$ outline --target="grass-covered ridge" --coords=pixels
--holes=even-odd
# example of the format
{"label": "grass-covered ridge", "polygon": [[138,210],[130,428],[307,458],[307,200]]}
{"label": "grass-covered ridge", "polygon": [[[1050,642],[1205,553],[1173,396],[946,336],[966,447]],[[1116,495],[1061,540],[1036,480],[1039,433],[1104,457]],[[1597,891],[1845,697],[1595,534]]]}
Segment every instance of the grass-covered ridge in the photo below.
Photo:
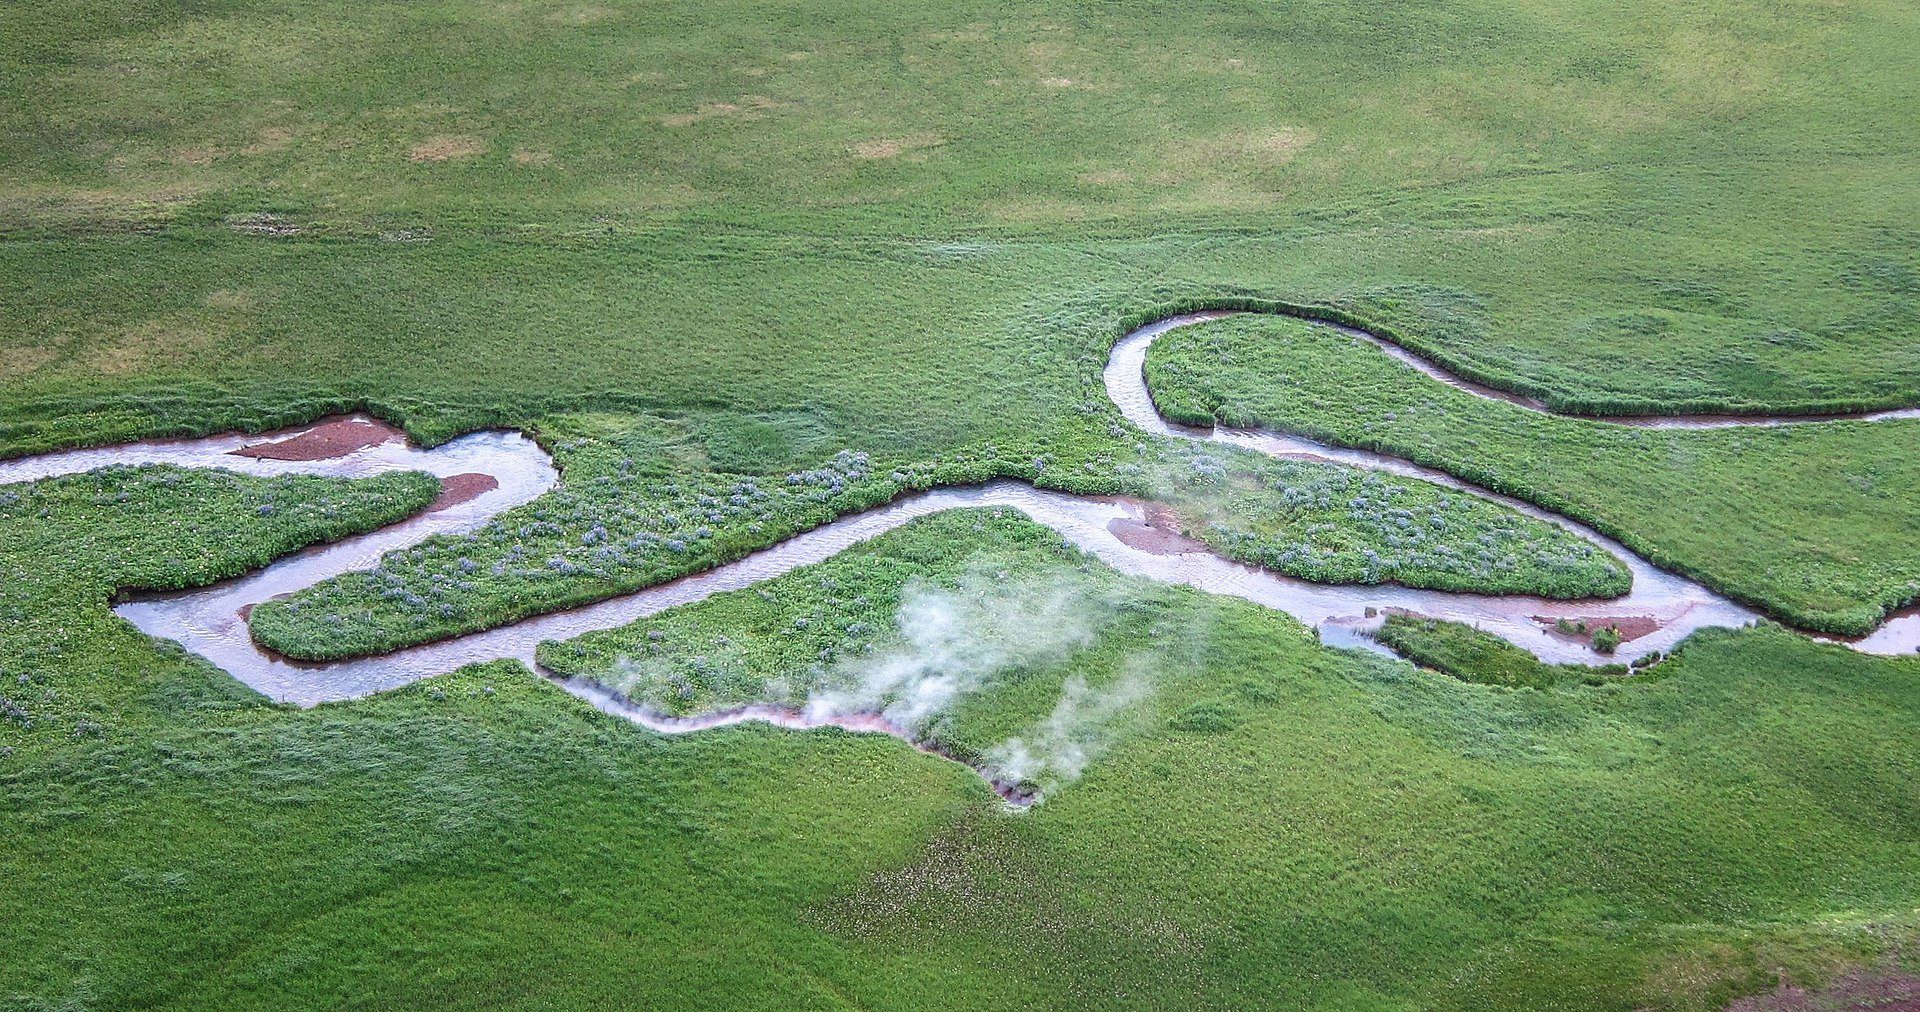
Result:
{"label": "grass-covered ridge", "polygon": [[[1075,573],[1124,601],[1084,647],[1023,673],[1030,712],[987,708],[961,716],[955,734],[1044,717],[1072,677],[1105,686],[1134,654],[1151,652],[1153,685],[1084,776],[1026,815],[1009,819],[976,776],[885,737],[744,727],[662,738],[587,709],[513,665],[488,665],[361,702],[296,711],[273,706],[111,618],[97,589],[52,580],[61,571],[106,571],[125,544],[162,558],[198,542],[184,528],[91,505],[65,512],[27,547],[0,546],[0,562],[38,585],[4,635],[8,695],[29,719],[0,718],[0,797],[10,828],[1,853],[9,958],[0,965],[0,993],[13,1005],[321,1008],[364,999],[399,1007],[476,1003],[514,1007],[619,1004],[638,991],[681,1007],[958,1007],[1042,1005],[1240,1007],[1283,994],[1296,1006],[1715,1008],[1732,994],[1765,988],[1777,967],[1804,981],[1910,943],[1914,864],[1904,827],[1914,825],[1916,662],[1866,658],[1773,629],[1702,634],[1653,681],[1526,693],[1469,684],[1371,655],[1323,650],[1290,619],[1238,602],[1125,580],[1097,566]],[[218,526],[209,575],[274,530],[252,480],[230,479],[241,495],[207,499],[197,521]],[[730,635],[753,657],[799,649],[733,614],[760,599],[738,596],[660,617],[669,633]],[[992,528],[1057,567],[1047,532],[1008,515]],[[953,554],[956,539],[917,540],[913,530],[874,548],[910,565],[921,549]],[[858,595],[858,575],[893,572],[869,565],[830,595]],[[819,591],[795,576],[793,606]]]}
{"label": "grass-covered ridge", "polygon": [[1659,430],[1556,416],[1469,394],[1420,375],[1366,342],[1290,317],[1242,316],[1174,331],[1149,350],[1147,375],[1159,409],[1180,420],[1269,427],[1406,458],[1589,522],[1656,562],[1802,626],[1844,633],[1865,632],[1885,613],[1920,594],[1920,464],[1903,448],[1920,430],[1920,421],[1844,422],[1712,430]]}
{"label": "grass-covered ridge", "polygon": [[[339,576],[254,609],[251,625],[258,642],[289,656],[312,660],[374,654],[593,601],[709,569],[844,516],[934,487],[1008,478],[1081,494],[1147,496],[1171,504],[1198,536],[1225,555],[1306,579],[1335,583],[1361,582],[1571,598],[1623,594],[1630,584],[1624,565],[1581,538],[1516,511],[1418,481],[1388,478],[1342,466],[1271,460],[1250,452],[1154,440],[1118,441],[1114,430],[1080,426],[1074,440],[990,444],[926,460],[892,459],[832,445],[809,416],[711,414],[680,420],[595,412],[543,420],[538,431],[564,469],[563,487],[466,535],[441,537],[387,555],[375,570]],[[782,472],[730,472],[748,446],[764,460],[801,465]]]}

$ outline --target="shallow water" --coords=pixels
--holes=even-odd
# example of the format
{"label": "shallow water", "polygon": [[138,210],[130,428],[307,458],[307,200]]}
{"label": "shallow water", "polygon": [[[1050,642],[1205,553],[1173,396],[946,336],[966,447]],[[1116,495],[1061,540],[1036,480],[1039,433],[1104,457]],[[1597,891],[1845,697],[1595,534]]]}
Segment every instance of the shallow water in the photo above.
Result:
{"label": "shallow water", "polygon": [[[250,638],[244,616],[254,605],[342,573],[372,567],[384,553],[436,535],[466,532],[554,487],[560,477],[544,451],[518,433],[477,432],[428,451],[392,440],[322,460],[281,460],[235,453],[264,441],[241,435],[139,443],[0,461],[0,483],[33,480],[113,465],[163,464],[221,468],[252,475],[314,474],[350,478],[415,469],[444,478],[488,474],[499,484],[473,498],[366,535],[296,553],[246,577],[195,590],[139,597],[116,605],[115,612],[149,635],[175,640],[272,699],[303,705],[360,697],[479,661],[510,657],[533,666],[537,643],[615,627],[722,591],[741,589],[833,555],[919,517],[954,508],[992,506],[1016,509],[1123,573],[1242,599],[1292,615],[1334,645],[1386,652],[1365,634],[1394,609],[1471,624],[1513,642],[1548,661],[1593,664],[1625,661],[1671,647],[1700,627],[1747,625],[1757,614],[1685,578],[1660,570],[1597,531],[1524,502],[1477,488],[1444,473],[1375,453],[1333,447],[1273,432],[1194,428],[1167,423],[1154,409],[1141,372],[1148,346],[1171,329],[1230,314],[1200,313],[1172,317],[1138,329],[1117,342],[1104,373],[1107,391],[1124,416],[1151,434],[1235,445],[1273,456],[1322,459],[1432,482],[1492,499],[1568,530],[1618,556],[1632,571],[1632,591],[1618,599],[1577,601],[1453,593],[1397,587],[1313,584],[1198,551],[1159,552],[1131,546],[1120,536],[1148,520],[1142,504],[1041,490],[1011,481],[929,491],[827,525],[713,570],[588,606],[372,658],[314,664],[291,662],[263,651]],[[905,731],[872,714],[818,715],[758,706],[689,720],[650,713],[593,682],[555,678],[556,684],[600,709],[664,732],[687,732],[751,719],[796,727],[834,726],[912,739]],[[1550,623],[1558,619],[1648,618],[1655,627],[1604,658],[1582,642],[1551,634]],[[1873,653],[1907,654],[1920,645],[1920,611],[1908,610],[1850,646]],[[1387,344],[1420,371],[1477,393],[1479,389]],[[1642,419],[1640,423],[1715,428],[1727,420]],[[1910,410],[1854,416],[1864,420],[1920,416]],[[1736,424],[1780,424],[1800,419],[1745,419]],[[995,786],[1012,801],[1026,800],[1002,783]],[[373,424],[369,419],[324,424]]]}

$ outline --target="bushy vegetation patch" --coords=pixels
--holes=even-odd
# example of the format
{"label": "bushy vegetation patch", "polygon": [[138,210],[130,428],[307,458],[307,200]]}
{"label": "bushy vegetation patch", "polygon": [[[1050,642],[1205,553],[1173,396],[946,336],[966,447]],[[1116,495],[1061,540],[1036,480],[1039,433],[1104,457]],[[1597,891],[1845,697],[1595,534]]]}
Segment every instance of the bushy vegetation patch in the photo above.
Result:
{"label": "bushy vegetation patch", "polygon": [[438,538],[388,555],[376,570],[339,577],[253,610],[252,627],[258,641],[289,656],[318,659],[377,653],[600,599],[708,569],[836,519],[932,487],[1012,478],[1083,494],[1127,494],[1163,499],[1188,518],[1195,532],[1223,554],[1305,579],[1580,597],[1622,593],[1629,585],[1625,567],[1580,538],[1514,511],[1416,481],[1393,479],[1337,465],[1272,460],[1245,451],[1145,440],[1098,453],[1098,442],[994,444],[928,461],[898,462],[855,450],[839,450],[812,467],[755,476],[711,470],[713,432],[735,420],[682,422],[601,413],[550,419],[540,431],[564,468],[564,486],[468,535]]}
{"label": "bushy vegetation patch", "polygon": [[1154,345],[1146,368],[1160,409],[1186,421],[1270,427],[1410,459],[1588,522],[1655,562],[1799,625],[1831,632],[1861,633],[1920,591],[1920,460],[1893,449],[1920,432],[1920,422],[1847,422],[1705,430],[1661,430],[1555,416],[1468,394],[1416,373],[1366,342],[1296,319],[1244,316],[1174,332]]}

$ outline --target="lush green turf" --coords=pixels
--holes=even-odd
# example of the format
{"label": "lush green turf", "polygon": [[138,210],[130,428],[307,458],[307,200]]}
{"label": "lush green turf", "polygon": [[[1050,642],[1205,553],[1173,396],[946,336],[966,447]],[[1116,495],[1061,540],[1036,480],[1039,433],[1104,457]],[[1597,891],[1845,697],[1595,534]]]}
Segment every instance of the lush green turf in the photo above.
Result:
{"label": "lush green turf", "polygon": [[[925,520],[868,548],[873,565],[801,571],[775,589],[777,609],[851,596],[896,585],[902,571],[962,563],[973,550],[948,527],[986,522],[980,553],[1015,586],[1065,570],[1092,589],[1093,635],[952,711],[955,739],[1028,733],[1073,676],[1102,688],[1130,675],[1148,680],[1092,767],[1029,814],[1011,817],[971,772],[883,737],[745,727],[667,739],[590,711],[513,665],[484,666],[366,701],[299,712],[267,705],[193,659],[144,639],[104,611],[106,588],[130,578],[105,530],[137,535],[145,556],[186,555],[203,540],[171,523],[178,497],[133,526],[122,507],[77,502],[48,516],[47,535],[5,560],[11,573],[91,572],[89,580],[8,581],[8,690],[24,716],[1,720],[8,959],[0,964],[0,993],[11,1007],[553,1007],[647,1002],[682,1007],[1244,1006],[1251,1003],[1354,1007],[1707,1007],[1784,969],[1803,980],[1910,942],[1915,878],[1917,662],[1870,659],[1773,629],[1700,636],[1654,680],[1518,691],[1464,683],[1371,655],[1326,651],[1289,619],[1239,602],[1125,580],[1049,545],[1050,533],[968,513]],[[280,536],[253,483],[223,479],[194,500],[197,519],[224,532],[192,578],[209,578]],[[655,620],[673,636],[726,629],[749,658],[792,651],[781,631],[734,619],[759,606],[750,591]]]}
{"label": "lush green turf", "polygon": [[1587,521],[1655,561],[1803,626],[1848,633],[1866,632],[1888,611],[1920,596],[1920,461],[1904,450],[1920,432],[1920,421],[1852,422],[1695,431],[1649,429],[1549,415],[1460,391],[1416,373],[1364,341],[1294,319],[1244,316],[1175,332],[1149,350],[1148,373],[1156,401],[1170,417],[1277,428],[1348,446],[1380,449]]}
{"label": "lush green turf", "polygon": [[[490,424],[581,440],[580,418],[662,417],[685,432],[688,473],[762,477],[816,468],[842,448],[943,473],[1116,484],[1167,462],[1109,407],[1097,378],[1112,340],[1134,322],[1200,301],[1277,298],[1353,312],[1457,370],[1590,411],[1795,410],[1920,403],[1919,11],[1900,1],[1575,6],[1550,0],[1029,5],[440,0],[419,3],[86,1],[7,8],[0,65],[0,456],[143,435],[268,426],[366,406],[431,441]],[[0,1004],[12,1007],[1247,1007],[1709,1007],[1782,968],[1803,977],[1912,945],[1916,901],[1915,662],[1866,659],[1774,629],[1700,637],[1653,682],[1511,691],[1318,648],[1298,625],[1250,606],[1081,574],[1128,601],[1091,641],[943,732],[976,743],[1031,731],[1073,676],[1106,687],[1143,651],[1161,659],[1107,752],[1032,814],[1008,817],[974,774],[888,739],[746,728],[666,740],[594,713],[514,667],[476,669],[366,702],[292,713],[111,619],[102,604],[116,585],[201,582],[420,506],[425,482],[265,484],[151,472],[58,482],[0,509],[0,953]],[[1846,628],[1911,592],[1915,554],[1899,428],[1644,437],[1641,453],[1446,405],[1379,418],[1401,383],[1370,389],[1369,419],[1299,418],[1489,468],[1782,615]],[[1399,571],[1340,568],[1380,545],[1382,514],[1332,522],[1282,508],[1280,471],[1224,455],[1247,480],[1192,489],[1185,517],[1217,546],[1283,569],[1306,525],[1336,523],[1315,563],[1355,578],[1461,579],[1399,547]],[[554,543],[662,506],[655,488],[593,498],[585,483],[546,503]],[[485,623],[594,585],[526,580],[460,603]],[[358,617],[368,643],[424,627],[399,594]],[[392,569],[416,596],[460,556],[438,546]],[[732,638],[753,658],[785,654],[717,627],[736,601],[667,618]],[[1314,373],[1376,383],[1368,360],[1342,348]],[[741,522],[806,526],[852,501]],[[1555,579],[1605,579],[1585,558]]]}
{"label": "lush green turf", "polygon": [[[1059,693],[1058,663],[1117,627],[1148,625],[1151,637],[1170,637],[1163,593],[1106,579],[1058,535],[1010,509],[984,508],[939,513],[829,559],[747,590],[735,591],[631,625],[540,647],[539,663],[561,674],[588,677],[664,714],[693,715],[763,702],[802,709],[812,700],[857,699],[842,712],[913,706],[912,690],[929,678],[953,677],[965,687],[952,704],[902,721],[909,731],[940,742],[949,753],[975,763],[992,763],[994,747],[1046,718]],[[907,674],[895,684],[881,684],[889,671]],[[1088,723],[1088,737],[1105,730]]]}

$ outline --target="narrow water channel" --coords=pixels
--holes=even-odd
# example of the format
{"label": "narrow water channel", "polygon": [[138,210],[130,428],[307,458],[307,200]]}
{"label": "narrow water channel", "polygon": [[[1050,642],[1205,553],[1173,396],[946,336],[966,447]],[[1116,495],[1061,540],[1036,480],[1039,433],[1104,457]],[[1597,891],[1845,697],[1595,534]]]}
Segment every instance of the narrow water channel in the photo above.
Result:
{"label": "narrow water channel", "polygon": [[[313,474],[349,479],[400,470],[424,470],[458,491],[437,509],[378,531],[297,553],[244,577],[200,589],[139,597],[115,605],[119,615],[147,634],[176,641],[272,699],[303,705],[355,698],[484,660],[511,658],[533,665],[536,644],[614,627],[724,591],[741,589],[826,558],[924,515],[961,507],[1002,507],[1020,511],[1122,573],[1239,598],[1289,614],[1314,629],[1331,645],[1380,649],[1365,633],[1393,610],[1464,622],[1506,639],[1549,661],[1593,664],[1628,660],[1671,647],[1699,628],[1748,624],[1758,615],[1691,580],[1660,570],[1600,532],[1527,503],[1471,486],[1453,476],[1381,454],[1333,447],[1279,433],[1174,426],[1155,412],[1142,370],[1148,347],[1167,331],[1229,314],[1197,313],[1170,317],[1135,330],[1117,342],[1104,373],[1107,392],[1128,421],[1158,436],[1224,443],[1279,457],[1321,459],[1431,482],[1492,499],[1572,532],[1616,555],[1631,568],[1632,590],[1621,598],[1581,601],[1454,593],[1397,587],[1314,584],[1228,560],[1178,536],[1148,504],[1042,490],[1011,481],[925,492],[833,522],[716,569],[586,606],[372,658],[313,664],[291,662],[261,650],[249,636],[245,617],[253,606],[336,575],[373,566],[385,552],[410,546],[432,535],[466,532],[556,486],[560,476],[543,450],[518,433],[477,432],[430,450],[409,446],[396,432],[366,418],[333,419],[270,437],[230,435],[70,451],[0,462],[0,484],[72,474],[110,465],[164,464],[222,468],[252,475]],[[689,720],[650,713],[589,681],[554,679],[567,691],[608,712],[672,734],[754,719],[799,728],[826,725],[912,738],[873,714],[805,714],[761,706]],[[1907,654],[1920,647],[1920,611],[1909,610],[1851,646],[1872,653]],[[1601,657],[1582,641],[1553,631],[1557,619],[1620,623],[1633,634],[1613,657]],[[1801,419],[1634,419],[1635,424],[1706,427],[1817,422]],[[1476,393],[1526,403],[1454,378],[1392,345],[1383,345],[1421,372]],[[1852,416],[1863,419],[1920,417],[1920,410]],[[1011,800],[1023,800],[1013,787],[994,785]]]}

